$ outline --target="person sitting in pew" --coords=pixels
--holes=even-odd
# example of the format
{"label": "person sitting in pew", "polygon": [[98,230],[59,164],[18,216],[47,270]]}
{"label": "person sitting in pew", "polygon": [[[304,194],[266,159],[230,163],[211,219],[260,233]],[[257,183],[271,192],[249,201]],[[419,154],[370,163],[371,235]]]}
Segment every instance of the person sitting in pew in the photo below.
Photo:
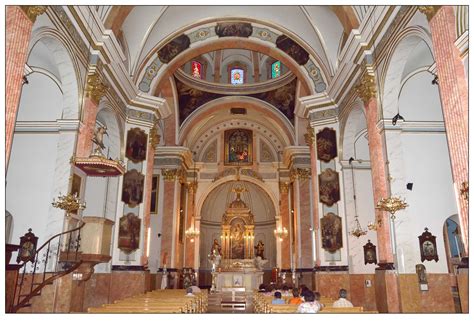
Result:
{"label": "person sitting in pew", "polygon": [[304,302],[299,305],[297,311],[299,313],[318,313],[321,307],[319,303],[320,302],[315,301],[315,296],[313,292],[308,289],[303,291],[301,295],[304,299]]}
{"label": "person sitting in pew", "polygon": [[193,289],[190,287],[189,286],[186,290],[186,295],[184,296],[189,297],[194,297],[195,295],[193,293]]}
{"label": "person sitting in pew", "polygon": [[337,308],[348,307],[353,307],[353,305],[350,301],[346,299],[347,297],[347,291],[344,289],[340,289],[339,294],[339,299],[333,303],[333,307]]}
{"label": "person sitting in pew", "polygon": [[274,294],[274,299],[272,300],[272,304],[276,305],[281,304],[285,304],[285,301],[281,298],[282,296],[281,292],[277,291]]}
{"label": "person sitting in pew", "polygon": [[293,288],[292,294],[293,292],[293,297],[289,300],[289,304],[298,305],[302,303],[303,301],[299,294],[299,292],[298,288]]}

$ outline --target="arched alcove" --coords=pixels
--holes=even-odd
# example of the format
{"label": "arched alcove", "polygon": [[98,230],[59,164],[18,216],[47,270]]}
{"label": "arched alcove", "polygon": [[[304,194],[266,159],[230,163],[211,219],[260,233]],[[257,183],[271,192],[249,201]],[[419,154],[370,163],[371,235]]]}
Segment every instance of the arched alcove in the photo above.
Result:
{"label": "arched alcove", "polygon": [[265,256],[269,261],[264,268],[269,270],[276,265],[276,243],[273,231],[276,227],[276,222],[275,217],[276,213],[273,202],[270,197],[262,188],[251,182],[242,180],[238,181],[233,180],[226,182],[215,187],[206,197],[200,212],[200,269],[210,269],[211,265],[208,261],[207,256],[211,249],[212,243],[216,238],[220,244],[221,238],[221,228],[222,218],[230,203],[236,199],[236,193],[232,190],[239,185],[247,189],[241,195],[241,200],[247,205],[254,217],[255,227],[254,231],[255,235],[254,244],[256,245],[260,239],[265,245]]}

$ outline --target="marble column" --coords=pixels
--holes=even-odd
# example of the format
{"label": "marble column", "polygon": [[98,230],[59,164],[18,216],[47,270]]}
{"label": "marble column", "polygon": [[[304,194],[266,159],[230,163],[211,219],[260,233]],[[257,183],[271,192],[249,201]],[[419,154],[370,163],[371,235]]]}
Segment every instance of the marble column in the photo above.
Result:
{"label": "marble column", "polygon": [[[373,77],[366,74],[363,78],[361,84],[358,88],[359,95],[364,101],[365,110],[367,125],[369,152],[371,167],[374,204],[376,206],[380,199],[388,197],[388,182],[386,162],[385,158],[384,137],[376,126],[379,120],[378,105],[375,95],[375,85]],[[375,208],[376,219],[379,220],[379,226],[377,229],[377,247],[379,263],[392,263],[393,265],[394,260],[390,236],[390,225],[388,213]]]}
{"label": "marble column", "polygon": [[[289,231],[290,226],[289,211],[289,202],[288,191],[289,187],[287,182],[280,182],[280,209],[281,225]],[[281,242],[281,269],[290,269],[291,266],[290,261],[290,234]]]}
{"label": "marble column", "polygon": [[[193,182],[187,182],[187,189],[188,193],[187,200],[186,222],[185,231],[191,229],[197,230],[194,224],[194,213],[195,199],[196,184]],[[190,239],[186,238],[185,245],[185,262],[184,267],[194,267],[195,250],[194,246],[196,242],[196,238]]]}
{"label": "marble column", "polygon": [[[307,144],[310,149],[311,171],[312,172],[311,179],[312,212],[313,226],[312,228],[313,232],[319,232],[319,195],[317,170],[318,166],[317,161],[316,148],[315,137],[313,128],[309,126],[307,135],[305,135]],[[320,256],[318,245],[319,245],[318,241],[315,241],[316,246],[315,265],[319,266],[321,262]],[[320,234],[316,234],[314,239],[318,239],[319,235]]]}
{"label": "marble column", "polygon": [[43,14],[46,10],[46,6],[6,6],[5,59],[5,75],[6,79],[5,102],[5,157],[5,166],[7,169],[10,155],[18,109],[21,93],[25,66],[28,56],[28,48],[31,36],[32,27],[35,21],[37,16]]}
{"label": "marble column", "polygon": [[93,150],[93,146],[92,137],[93,139],[96,123],[96,119],[98,111],[98,105],[102,96],[106,93],[106,87],[102,82],[97,72],[87,77],[86,94],[84,100],[82,111],[81,126],[78,133],[76,149],[76,157],[89,157]]}
{"label": "marble column", "polygon": [[162,267],[166,264],[168,268],[173,268],[175,264],[174,255],[174,244],[177,237],[175,236],[173,228],[176,228],[175,219],[177,211],[176,200],[179,196],[179,182],[177,179],[177,169],[162,169],[162,175],[164,179],[163,198],[163,221],[162,226],[161,249],[161,257]]}
{"label": "marble column", "polygon": [[465,193],[463,183],[468,183],[468,88],[463,61],[459,50],[456,44],[456,20],[454,6],[419,6],[420,11],[424,13],[428,18],[431,30],[434,53],[436,64],[440,96],[442,105],[452,172],[457,199],[462,239],[465,249],[465,255],[468,256],[469,249],[468,230],[468,199]]}
{"label": "marble column", "polygon": [[[360,97],[364,102],[366,115],[370,161],[371,165],[372,181],[374,201],[375,206],[381,198],[385,198],[389,196],[387,170],[385,157],[384,136],[377,126],[379,119],[379,115],[374,77],[365,73],[356,89]],[[379,259],[378,268],[376,268],[375,285],[377,308],[380,313],[397,313],[401,312],[399,279],[393,264],[394,258],[391,244],[390,229],[390,225],[388,213],[375,209],[376,218],[380,221],[377,230],[377,248]]]}
{"label": "marble column", "polygon": [[304,169],[298,168],[295,174],[295,181],[294,185],[297,207],[297,224],[298,229],[297,240],[297,248],[298,252],[297,254],[298,260],[296,263],[297,267],[302,268],[311,268],[314,266],[312,258],[312,232],[310,231],[311,225],[310,191],[311,186],[310,179],[310,169]]}

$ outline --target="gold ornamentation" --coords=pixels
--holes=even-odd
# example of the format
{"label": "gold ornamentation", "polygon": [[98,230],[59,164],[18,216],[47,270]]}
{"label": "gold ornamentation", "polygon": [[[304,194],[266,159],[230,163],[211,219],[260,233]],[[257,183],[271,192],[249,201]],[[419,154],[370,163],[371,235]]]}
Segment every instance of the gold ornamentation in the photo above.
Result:
{"label": "gold ornamentation", "polygon": [[367,230],[363,230],[361,226],[357,216],[355,216],[355,228],[349,233],[352,235],[356,237],[356,238],[360,238],[359,237],[367,234]]}
{"label": "gold ornamentation", "polygon": [[369,222],[367,226],[369,230],[376,231],[377,231],[377,228],[380,227],[382,222],[380,218],[377,218],[375,222]]}
{"label": "gold ornamentation", "polygon": [[359,96],[364,102],[365,103],[369,103],[370,99],[376,96],[376,88],[374,76],[372,76],[367,73],[365,73],[361,80],[361,83],[355,87],[356,91]]}
{"label": "gold ornamentation", "polygon": [[162,169],[162,173],[164,180],[169,181],[174,181],[180,174],[179,169]]}
{"label": "gold ornamentation", "polygon": [[460,193],[463,198],[467,201],[469,201],[469,183],[465,181],[461,185]]}
{"label": "gold ornamentation", "polygon": [[195,193],[197,189],[197,182],[186,182],[186,185],[189,191]]}
{"label": "gold ornamentation", "polygon": [[289,183],[287,182],[280,182],[279,185],[280,193],[288,193],[289,189]]}
{"label": "gold ornamentation", "polygon": [[422,13],[427,17],[428,21],[432,21],[431,20],[441,8],[441,6],[418,6],[418,10]]}
{"label": "gold ornamentation", "polygon": [[311,147],[314,144],[315,140],[315,136],[313,128],[310,127],[312,126],[308,126],[307,128],[307,132],[304,136],[306,144]]}
{"label": "gold ornamentation", "polygon": [[288,236],[288,230],[284,227],[278,227],[278,228],[274,230],[274,236],[278,238],[280,242],[284,240],[282,239]]}
{"label": "gold ornamentation", "polygon": [[80,203],[76,192],[74,195],[70,194],[64,195],[64,196],[60,194],[57,201],[56,202],[53,198],[52,206],[66,211],[66,216],[69,217],[71,213],[75,212],[79,209],[82,209],[81,210],[86,208],[86,203]]}
{"label": "gold ornamentation", "polygon": [[388,198],[382,198],[377,204],[376,209],[377,209],[389,212],[391,215],[391,219],[394,220],[395,218],[395,212],[406,208],[408,205],[405,201],[400,199],[399,197],[392,196]]}
{"label": "gold ornamentation", "polygon": [[35,23],[37,17],[45,13],[47,9],[46,6],[21,6],[22,10],[26,13],[27,17],[33,22],[31,23]]}
{"label": "gold ornamentation", "polygon": [[99,103],[99,102],[101,98],[105,94],[108,89],[106,85],[102,83],[101,79],[97,72],[91,75],[88,75],[87,80],[87,84],[85,89],[86,93],[86,97],[88,97],[92,99],[95,103]]}
{"label": "gold ornamentation", "polygon": [[152,148],[156,148],[156,147],[160,142],[161,137],[158,133],[157,121],[151,129],[149,133],[150,136],[149,141],[150,144]]}
{"label": "gold ornamentation", "polygon": [[290,179],[293,181],[297,179],[303,181],[308,180],[311,175],[311,170],[308,168],[292,168],[290,172]]}

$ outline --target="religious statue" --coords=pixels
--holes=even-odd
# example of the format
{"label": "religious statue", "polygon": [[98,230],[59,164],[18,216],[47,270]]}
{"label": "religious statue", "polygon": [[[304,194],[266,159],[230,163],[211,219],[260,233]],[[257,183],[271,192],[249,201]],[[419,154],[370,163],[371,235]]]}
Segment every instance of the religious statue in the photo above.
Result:
{"label": "religious statue", "polygon": [[260,258],[265,259],[264,256],[264,244],[261,239],[258,243],[254,248],[256,249],[255,253],[256,257],[262,257]]}
{"label": "religious statue", "polygon": [[208,259],[212,266],[212,268],[211,272],[215,272],[220,262],[221,258],[221,248],[219,244],[218,243],[217,239],[214,239],[213,246],[212,244],[211,252],[208,256]]}
{"label": "religious statue", "polygon": [[166,264],[164,264],[163,269],[161,283],[161,288],[162,290],[167,288],[168,284],[168,274]]}
{"label": "religious statue", "polygon": [[105,145],[103,143],[104,134],[108,136],[107,130],[107,126],[103,125],[105,126],[100,126],[97,128],[96,129],[94,133],[94,137],[92,138],[92,142],[96,144],[97,146],[95,150],[94,149],[94,154],[102,154],[101,151],[101,150],[105,149]]}

